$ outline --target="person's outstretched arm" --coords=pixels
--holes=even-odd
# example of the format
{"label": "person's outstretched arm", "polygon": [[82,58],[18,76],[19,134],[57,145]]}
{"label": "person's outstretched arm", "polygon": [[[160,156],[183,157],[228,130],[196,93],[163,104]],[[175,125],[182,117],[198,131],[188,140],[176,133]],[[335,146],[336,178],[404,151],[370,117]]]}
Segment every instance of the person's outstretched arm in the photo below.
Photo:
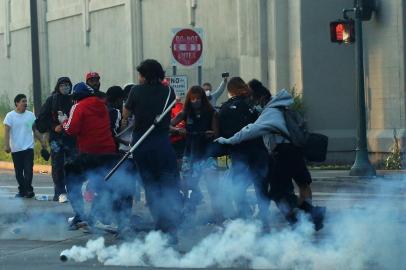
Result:
{"label": "person's outstretched arm", "polygon": [[222,137],[215,140],[217,142],[221,144],[238,144],[245,141],[261,137],[269,133],[274,132],[278,132],[277,116],[276,114],[280,113],[276,110],[265,110],[254,123],[249,124],[241,129],[240,131],[236,133],[231,137],[227,139]]}
{"label": "person's outstretched arm", "polygon": [[225,89],[226,89],[227,81],[227,79],[229,78],[225,77],[218,88],[212,92],[211,91],[210,95],[214,101],[214,103],[216,102],[218,98],[222,95]]}

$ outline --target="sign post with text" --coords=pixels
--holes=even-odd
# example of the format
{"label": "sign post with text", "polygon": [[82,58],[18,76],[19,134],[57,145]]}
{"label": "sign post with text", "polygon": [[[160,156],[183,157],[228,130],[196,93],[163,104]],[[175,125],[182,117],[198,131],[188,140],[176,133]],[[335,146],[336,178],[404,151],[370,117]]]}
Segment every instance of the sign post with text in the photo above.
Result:
{"label": "sign post with text", "polygon": [[185,98],[188,87],[188,83],[187,76],[185,75],[178,75],[176,76],[170,76],[166,77],[166,79],[169,83],[172,88],[174,89],[176,96],[182,99],[184,99]]}
{"label": "sign post with text", "polygon": [[187,67],[198,67],[198,82],[200,86],[202,79],[201,70],[203,62],[203,56],[202,58],[203,48],[203,28],[195,28],[191,29],[187,28],[173,28],[172,31],[173,36],[171,44],[172,64],[175,76],[176,70],[176,66],[181,65]]}

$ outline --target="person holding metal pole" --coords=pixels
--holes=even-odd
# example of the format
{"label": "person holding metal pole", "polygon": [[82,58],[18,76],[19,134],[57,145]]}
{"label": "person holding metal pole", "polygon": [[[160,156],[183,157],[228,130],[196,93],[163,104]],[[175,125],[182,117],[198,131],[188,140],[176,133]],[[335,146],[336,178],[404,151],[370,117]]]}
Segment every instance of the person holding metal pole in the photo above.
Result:
{"label": "person holding metal pole", "polygon": [[[129,115],[133,114],[135,118],[132,140],[133,149],[133,156],[138,168],[142,179],[149,208],[155,224],[155,229],[169,234],[171,243],[177,243],[177,225],[181,219],[182,200],[180,190],[180,177],[177,169],[176,156],[170,142],[169,136],[170,114],[164,114],[167,109],[171,107],[175,100],[175,94],[172,88],[162,83],[165,73],[161,65],[158,61],[152,59],[148,59],[141,62],[137,69],[139,73],[139,85],[134,86],[131,90],[123,110],[122,128],[127,127]],[[157,120],[159,115],[163,117]],[[142,143],[138,144],[141,139]]]}

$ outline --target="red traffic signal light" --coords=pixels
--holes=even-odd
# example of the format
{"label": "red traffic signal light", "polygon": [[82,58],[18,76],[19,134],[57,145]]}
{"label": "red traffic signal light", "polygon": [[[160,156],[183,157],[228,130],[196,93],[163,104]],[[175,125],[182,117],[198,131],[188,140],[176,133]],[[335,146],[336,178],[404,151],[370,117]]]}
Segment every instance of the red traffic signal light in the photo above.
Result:
{"label": "red traffic signal light", "polygon": [[330,23],[330,32],[331,42],[339,43],[343,43],[347,44],[352,43],[355,41],[355,37],[354,22],[353,20],[338,20],[340,21],[335,21]]}

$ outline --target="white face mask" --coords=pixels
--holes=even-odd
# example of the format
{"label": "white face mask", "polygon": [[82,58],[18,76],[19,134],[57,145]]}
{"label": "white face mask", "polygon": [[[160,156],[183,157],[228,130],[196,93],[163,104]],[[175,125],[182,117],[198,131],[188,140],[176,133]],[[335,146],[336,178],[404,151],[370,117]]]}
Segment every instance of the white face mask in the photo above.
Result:
{"label": "white face mask", "polygon": [[206,90],[205,92],[206,96],[210,96],[211,91],[210,90]]}
{"label": "white face mask", "polygon": [[68,95],[70,93],[71,89],[70,85],[62,84],[61,84],[59,88],[61,93],[64,95]]}

